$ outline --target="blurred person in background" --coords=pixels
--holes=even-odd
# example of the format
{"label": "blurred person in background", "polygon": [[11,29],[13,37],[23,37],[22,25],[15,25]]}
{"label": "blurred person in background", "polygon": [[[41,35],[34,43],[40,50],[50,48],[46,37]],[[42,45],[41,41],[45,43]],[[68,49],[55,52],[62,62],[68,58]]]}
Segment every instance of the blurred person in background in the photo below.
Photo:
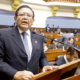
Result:
{"label": "blurred person in background", "polygon": [[70,63],[70,62],[78,59],[79,58],[79,54],[75,51],[77,50],[75,50],[71,47],[69,47],[66,54],[60,57],[55,61],[54,65],[59,66],[61,65]]}
{"label": "blurred person in background", "polygon": [[51,41],[51,43],[48,47],[48,49],[57,49],[62,48],[61,44],[57,42],[59,41],[55,38],[54,37]]}
{"label": "blurred person in background", "polygon": [[69,29],[65,29],[65,32],[67,32],[63,34],[61,38],[60,42],[64,42],[62,43],[67,44],[68,43],[68,39],[71,37],[74,38],[73,32],[72,34],[71,32],[70,34]]}

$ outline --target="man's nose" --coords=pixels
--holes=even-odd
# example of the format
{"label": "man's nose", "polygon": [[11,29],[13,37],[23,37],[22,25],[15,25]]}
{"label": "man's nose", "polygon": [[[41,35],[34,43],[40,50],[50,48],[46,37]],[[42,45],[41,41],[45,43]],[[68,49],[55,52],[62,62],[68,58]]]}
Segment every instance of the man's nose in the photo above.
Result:
{"label": "man's nose", "polygon": [[24,14],[23,17],[25,17],[25,18],[29,16],[26,14]]}

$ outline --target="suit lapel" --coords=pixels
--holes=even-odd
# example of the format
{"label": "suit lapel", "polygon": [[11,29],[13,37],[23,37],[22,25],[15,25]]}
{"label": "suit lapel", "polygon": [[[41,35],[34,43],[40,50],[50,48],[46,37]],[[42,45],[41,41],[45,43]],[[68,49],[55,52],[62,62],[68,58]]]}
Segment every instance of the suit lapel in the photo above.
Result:
{"label": "suit lapel", "polygon": [[31,35],[32,47],[32,53],[30,54],[32,54],[31,58],[33,56],[36,50],[38,41],[37,40],[36,34],[33,34],[31,30]]}
{"label": "suit lapel", "polygon": [[21,37],[17,28],[16,26],[13,30],[12,35],[13,40],[18,47],[26,54],[26,53],[23,43],[21,39]]}

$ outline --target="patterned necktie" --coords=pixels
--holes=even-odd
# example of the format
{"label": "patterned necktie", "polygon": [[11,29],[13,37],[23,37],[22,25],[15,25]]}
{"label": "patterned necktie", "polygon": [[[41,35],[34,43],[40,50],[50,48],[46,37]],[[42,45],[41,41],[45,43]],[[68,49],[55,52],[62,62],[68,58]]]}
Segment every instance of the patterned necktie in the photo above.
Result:
{"label": "patterned necktie", "polygon": [[29,46],[28,42],[27,37],[28,34],[25,32],[22,33],[23,37],[23,42],[26,52],[28,56],[28,62],[29,62],[31,58],[30,53]]}

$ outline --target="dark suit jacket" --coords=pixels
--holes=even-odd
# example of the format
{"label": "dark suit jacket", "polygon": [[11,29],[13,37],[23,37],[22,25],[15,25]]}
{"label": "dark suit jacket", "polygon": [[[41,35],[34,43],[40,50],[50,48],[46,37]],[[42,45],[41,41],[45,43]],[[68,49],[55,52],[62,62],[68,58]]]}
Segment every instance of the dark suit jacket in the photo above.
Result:
{"label": "dark suit jacket", "polygon": [[2,29],[0,31],[0,80],[12,80],[13,77],[17,71],[21,71],[26,70],[33,72],[35,74],[39,73],[38,72],[38,67],[39,65],[42,69],[43,66],[49,65],[47,61],[46,57],[43,50],[43,37],[40,36],[36,34],[33,34],[31,30],[31,34],[32,48],[32,54],[30,62],[28,64],[28,60],[27,56],[28,57],[24,48],[23,41],[22,43],[21,37],[19,33],[17,28],[16,27],[12,27],[14,28]]}
{"label": "dark suit jacket", "polygon": [[46,32],[50,32],[51,30],[51,28],[47,26],[46,28]]}
{"label": "dark suit jacket", "polygon": [[54,65],[59,66],[67,63],[66,62],[64,59],[64,55],[63,57],[61,57],[57,60],[55,61]]}

